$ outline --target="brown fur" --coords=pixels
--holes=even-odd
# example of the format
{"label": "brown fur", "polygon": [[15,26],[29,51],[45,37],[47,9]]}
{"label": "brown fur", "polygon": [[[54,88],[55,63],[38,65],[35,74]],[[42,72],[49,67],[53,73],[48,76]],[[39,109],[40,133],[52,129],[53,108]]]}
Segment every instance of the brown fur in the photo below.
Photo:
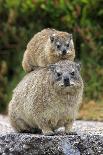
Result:
{"label": "brown fur", "polygon": [[73,62],[64,60],[57,63],[56,64],[57,68],[58,66],[60,67],[63,74],[70,72],[71,68],[75,69],[77,73],[76,77],[77,77],[78,81],[76,82],[75,80],[75,84],[74,87],[68,86],[67,87],[61,86],[62,82],[62,78],[60,81],[54,79],[54,72],[50,70],[52,69],[42,68],[38,69],[27,74],[23,79],[17,86],[13,92],[13,96],[11,101],[9,105],[9,115],[12,126],[18,131],[20,132],[25,131],[29,131],[30,133],[32,128],[38,128],[42,130],[43,134],[47,135],[51,135],[54,131],[60,127],[64,126],[66,131],[64,132],[69,133],[71,129],[73,121],[74,121],[77,114],[78,109],[82,99],[83,87],[83,82],[81,77],[79,73],[75,67],[75,63]]}
{"label": "brown fur", "polygon": [[[48,65],[48,64],[55,63],[62,59],[67,59],[73,61],[75,56],[74,44],[72,49],[70,49],[70,53],[68,53],[64,56],[61,56],[56,50],[58,49],[53,49],[51,45],[50,36],[54,34],[59,38],[64,39],[66,39],[67,36],[69,36],[69,34],[65,32],[54,30],[56,29],[51,29],[47,28],[49,29],[45,29],[40,32],[39,32],[33,36],[33,37],[30,41],[27,46],[27,48],[24,54],[22,63],[23,69],[27,72],[29,72],[35,69],[36,66],[44,67]],[[72,43],[73,45],[73,41],[72,39]]]}

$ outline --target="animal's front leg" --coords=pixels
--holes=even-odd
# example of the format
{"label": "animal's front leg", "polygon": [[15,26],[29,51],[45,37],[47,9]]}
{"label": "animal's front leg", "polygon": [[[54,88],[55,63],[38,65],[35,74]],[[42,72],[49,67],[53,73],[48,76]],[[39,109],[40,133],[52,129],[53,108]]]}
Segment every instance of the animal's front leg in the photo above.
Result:
{"label": "animal's front leg", "polygon": [[40,119],[38,123],[39,128],[41,129],[43,134],[46,135],[50,136],[48,135],[54,135],[54,133],[51,128],[50,125],[46,119],[42,118],[42,120]]}
{"label": "animal's front leg", "polygon": [[44,127],[43,127],[42,131],[44,135],[49,136],[54,135],[54,133],[50,128]]}
{"label": "animal's front leg", "polygon": [[73,124],[73,120],[69,120],[65,123],[64,127],[65,125],[65,132],[66,134],[70,134],[70,133],[72,129]]}

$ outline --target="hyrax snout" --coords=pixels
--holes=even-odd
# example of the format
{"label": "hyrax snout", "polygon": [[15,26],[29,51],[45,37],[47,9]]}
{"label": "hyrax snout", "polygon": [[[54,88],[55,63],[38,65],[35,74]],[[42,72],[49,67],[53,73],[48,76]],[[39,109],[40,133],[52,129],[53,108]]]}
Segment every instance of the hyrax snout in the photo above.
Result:
{"label": "hyrax snout", "polygon": [[19,132],[27,131],[30,132],[34,129],[41,129],[43,134],[46,135],[50,135],[54,134],[55,130],[56,130],[61,127],[65,127],[65,133],[69,133],[72,127],[73,121],[75,120],[78,110],[80,104],[82,100],[83,88],[83,82],[80,73],[80,68],[79,64],[76,63],[68,60],[63,60],[49,66],[45,68],[38,68],[38,69],[27,74],[19,84],[18,84],[13,93],[12,99],[9,105],[9,115],[12,126]]}

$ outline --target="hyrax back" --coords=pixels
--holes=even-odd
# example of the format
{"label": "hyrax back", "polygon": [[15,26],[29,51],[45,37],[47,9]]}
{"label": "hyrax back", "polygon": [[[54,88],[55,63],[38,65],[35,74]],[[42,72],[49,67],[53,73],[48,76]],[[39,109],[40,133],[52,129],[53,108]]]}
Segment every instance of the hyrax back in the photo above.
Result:
{"label": "hyrax back", "polygon": [[29,71],[35,70],[33,69],[37,66],[43,67],[48,65],[47,64],[55,63],[62,59],[65,59],[73,61],[75,56],[75,52],[74,47],[72,35],[66,32],[58,31],[54,29],[48,29],[50,28],[46,29],[45,29],[40,32],[39,32],[36,34],[34,36],[30,41],[27,46],[27,48],[24,54],[22,63],[23,69],[27,72],[31,72]]}
{"label": "hyrax back", "polygon": [[65,127],[65,131],[66,133],[70,132],[72,125],[73,122],[75,118],[80,104],[82,99],[83,87],[83,82],[79,72],[79,65],[75,63],[70,61],[64,60],[65,61],[60,61],[57,63],[49,66],[49,68],[41,68],[31,72],[26,75],[23,79],[17,86],[14,91],[12,99],[9,105],[9,115],[11,122],[12,126],[18,131],[20,132],[27,131],[31,132],[33,128],[37,128],[42,130],[43,134],[48,135],[49,135],[53,134],[55,130],[56,130],[60,127]]}

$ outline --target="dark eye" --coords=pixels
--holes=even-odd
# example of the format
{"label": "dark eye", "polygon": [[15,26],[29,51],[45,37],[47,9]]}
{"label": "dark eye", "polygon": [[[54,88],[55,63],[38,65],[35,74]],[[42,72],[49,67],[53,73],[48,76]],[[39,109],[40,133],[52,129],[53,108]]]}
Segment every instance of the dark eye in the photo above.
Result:
{"label": "dark eye", "polygon": [[54,41],[54,37],[52,36],[50,36],[50,39],[53,44]]}
{"label": "dark eye", "polygon": [[69,47],[69,43],[65,46]]}
{"label": "dark eye", "polygon": [[60,44],[58,44],[57,46],[58,50],[60,48]]}
{"label": "dark eye", "polygon": [[71,72],[71,75],[74,76],[75,72],[73,72],[75,71]]}
{"label": "dark eye", "polygon": [[57,76],[59,77],[63,74],[62,73],[57,72]]}

